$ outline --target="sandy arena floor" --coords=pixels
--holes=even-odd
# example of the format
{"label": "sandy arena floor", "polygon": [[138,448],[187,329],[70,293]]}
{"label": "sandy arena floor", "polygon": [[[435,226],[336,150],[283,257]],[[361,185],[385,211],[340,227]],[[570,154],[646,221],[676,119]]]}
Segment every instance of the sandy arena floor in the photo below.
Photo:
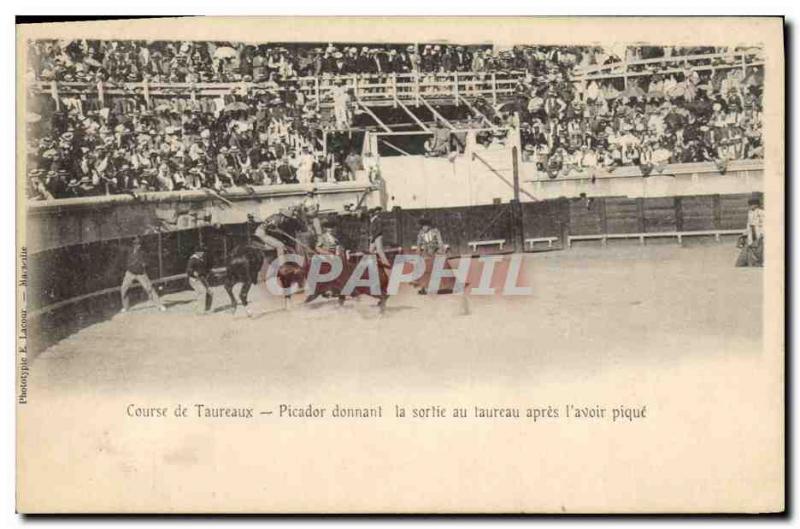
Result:
{"label": "sandy arena floor", "polygon": [[[325,301],[287,311],[261,287],[255,289],[254,319],[222,313],[194,316],[190,291],[168,296],[169,310],[163,314],[146,305],[80,331],[40,354],[32,361],[27,404],[19,409],[19,442],[36,448],[19,452],[19,486],[26,491],[25,501],[42,509],[130,510],[251,511],[372,511],[516,511],[517,505],[565,512],[596,511],[611,502],[622,511],[643,509],[659,512],[695,505],[698,511],[718,512],[739,501],[766,508],[784,474],[769,455],[779,453],[782,411],[779,371],[761,347],[762,269],[734,269],[737,250],[731,243],[683,247],[673,245],[615,248],[585,248],[528,255],[527,268],[535,294],[524,298],[471,298],[471,313],[463,316],[457,296],[423,297],[409,289],[390,299],[387,314],[379,318],[374,300],[349,301],[342,308]],[[485,418],[396,418],[395,409],[502,407],[563,409],[567,406],[647,408],[647,419],[630,422]],[[131,406],[173,409],[180,403],[193,411],[197,405],[253,408],[253,419],[139,418],[128,414]],[[280,405],[382,408],[380,419],[339,418],[309,419],[280,416]],[[506,492],[502,505],[489,502],[500,489]],[[224,293],[216,291],[215,306],[226,304]]]}
{"label": "sandy arena floor", "polygon": [[366,389],[457,387],[474,384],[530,385],[561,371],[568,377],[598,375],[620,363],[654,365],[676,362],[701,351],[731,354],[758,353],[761,340],[761,270],[733,268],[737,249],[728,243],[684,247],[674,245],[586,248],[526,255],[526,264],[534,294],[525,298],[470,297],[470,315],[462,315],[462,302],[455,296],[419,296],[409,287],[390,299],[386,315],[379,318],[374,299],[351,300],[343,307],[324,299],[303,307],[300,294],[289,311],[261,285],[251,290],[253,317],[248,319],[240,310],[236,317],[224,310],[229,300],[221,288],[215,291],[213,315],[195,316],[192,292],[167,295],[168,313],[159,313],[148,303],[83,330],[43,351],[31,364],[31,393],[77,388],[135,394],[154,388],[182,391],[197,388],[211,391],[224,387],[302,395],[314,387],[332,384]]}

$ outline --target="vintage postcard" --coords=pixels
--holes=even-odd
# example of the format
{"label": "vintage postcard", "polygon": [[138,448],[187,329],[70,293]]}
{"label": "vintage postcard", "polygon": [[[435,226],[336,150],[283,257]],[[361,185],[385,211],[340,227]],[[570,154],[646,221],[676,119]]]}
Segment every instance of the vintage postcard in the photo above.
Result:
{"label": "vintage postcard", "polygon": [[771,18],[194,17],[17,25],[17,510],[22,513],[773,513],[784,511],[784,84],[783,19]]}

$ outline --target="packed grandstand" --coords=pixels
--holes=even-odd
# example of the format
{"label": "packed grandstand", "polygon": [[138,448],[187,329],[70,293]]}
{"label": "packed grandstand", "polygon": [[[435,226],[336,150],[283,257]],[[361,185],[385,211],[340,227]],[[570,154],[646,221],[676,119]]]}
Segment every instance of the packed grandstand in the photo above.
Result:
{"label": "packed grandstand", "polygon": [[[456,156],[464,149],[463,130],[475,129],[482,144],[518,137],[522,161],[535,165],[544,178],[555,179],[577,174],[592,178],[613,173],[618,166],[638,166],[644,178],[672,163],[710,162],[724,172],[730,160],[762,158],[762,71],[758,50],[697,48],[631,47],[615,50],[596,47],[520,46],[501,49],[489,45],[407,44],[252,44],[225,42],[63,41],[39,40],[28,42],[26,105],[28,197],[41,200],[145,191],[170,191],[208,188],[223,193],[227,188],[378,178],[378,165],[359,132],[372,129],[393,130],[388,111],[412,100],[431,109],[426,117],[410,116],[430,137],[415,155]],[[447,109],[456,106],[470,109],[467,115]]]}

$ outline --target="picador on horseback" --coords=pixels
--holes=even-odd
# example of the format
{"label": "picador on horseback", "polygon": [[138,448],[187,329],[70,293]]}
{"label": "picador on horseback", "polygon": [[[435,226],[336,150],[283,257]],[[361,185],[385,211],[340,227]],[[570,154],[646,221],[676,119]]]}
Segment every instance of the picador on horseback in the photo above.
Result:
{"label": "picador on horseback", "polygon": [[[248,293],[252,285],[258,281],[258,275],[266,259],[270,262],[290,252],[304,254],[309,252],[314,243],[306,226],[294,214],[292,209],[273,214],[262,222],[258,222],[253,215],[248,215],[248,230],[255,223],[257,226],[247,242],[236,246],[231,253],[226,269],[225,288],[231,300],[234,314],[240,302],[248,316]],[[233,288],[238,283],[242,284],[238,302],[234,295]],[[303,243],[303,239],[308,243]]]}

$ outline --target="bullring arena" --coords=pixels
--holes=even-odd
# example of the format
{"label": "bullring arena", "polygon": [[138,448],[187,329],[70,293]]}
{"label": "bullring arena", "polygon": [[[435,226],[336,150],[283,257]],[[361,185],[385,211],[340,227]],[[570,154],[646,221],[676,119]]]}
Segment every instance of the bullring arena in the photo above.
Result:
{"label": "bullring arena", "polygon": [[213,313],[199,317],[194,310],[195,298],[190,290],[164,295],[168,310],[163,314],[148,302],[79,331],[41,352],[33,361],[30,393],[67,392],[80,388],[136,395],[161,387],[177,392],[228,387],[285,396],[298,395],[337,380],[341,384],[363,384],[389,391],[425,389],[440,380],[453,387],[474,382],[524,387],[555,376],[597,376],[619,364],[647,366],[684,361],[701,351],[750,356],[761,350],[761,269],[732,267],[738,251],[730,241],[721,245],[712,241],[680,247],[674,244],[628,245],[613,248],[585,247],[566,251],[525,254],[526,272],[534,293],[523,297],[471,296],[467,315],[460,295],[420,296],[408,285],[390,299],[384,316],[380,316],[372,298],[349,300],[341,308],[335,300],[320,300],[304,306],[300,294],[286,311],[281,298],[270,295],[263,284],[252,288],[251,318],[240,311],[235,317],[223,288],[215,287]]}
{"label": "bullring arena", "polygon": [[[783,482],[772,456],[781,450],[782,374],[764,296],[767,273],[781,270],[780,256],[764,253],[764,241],[783,234],[765,232],[765,205],[782,201],[771,189],[774,135],[764,135],[765,118],[780,111],[764,80],[776,72],[764,46],[503,45],[487,41],[297,42],[145,40],[41,38],[32,29],[20,46],[20,143],[24,216],[18,352],[18,509],[82,512],[574,512],[726,511],[731,504],[773,509],[772,494]],[[375,259],[387,266],[404,254],[476,264],[497,258],[499,271],[518,263],[526,295],[478,295],[473,274],[467,294],[442,292],[423,280],[386,297],[339,298],[335,280],[311,303],[308,283],[288,300],[267,291],[266,268],[281,253],[344,256],[349,266]],[[271,27],[289,31],[281,21],[252,19],[252,35]],[[282,268],[280,278],[304,279],[306,268]]]}
{"label": "bullring arena", "polygon": [[[232,42],[36,41],[29,43],[26,89],[28,299],[31,393],[85,387],[126,393],[140,387],[263,386],[298,393],[338,376],[382,384],[425,385],[435,376],[456,384],[479,377],[509,384],[530,383],[552,370],[596,373],[622,362],[676,361],[696,349],[747,353],[761,350],[761,268],[733,266],[742,252],[737,243],[762,200],[764,174],[761,136],[763,57],[760,48],[626,48],[415,44],[362,46],[297,44],[290,47]],[[373,252],[374,211],[386,246],[417,252],[419,221],[424,216],[442,235],[440,252],[452,257],[520,254],[533,290],[527,297],[418,294],[406,285],[380,315],[372,299],[318,300],[305,306],[298,294],[288,309],[259,282],[249,291],[251,316],[234,314],[222,285],[238,247],[251,244],[270,218],[288,212],[308,221],[302,235],[321,238],[319,219],[331,225],[342,249],[356,255]],[[142,241],[145,268],[167,310],[162,313],[135,287],[132,310],[120,314],[119,288],[126,264],[120,261],[136,236]],[[213,306],[200,316],[186,276],[187,260],[203,244],[213,265]],[[183,67],[171,71],[149,56],[172,57]]]}

